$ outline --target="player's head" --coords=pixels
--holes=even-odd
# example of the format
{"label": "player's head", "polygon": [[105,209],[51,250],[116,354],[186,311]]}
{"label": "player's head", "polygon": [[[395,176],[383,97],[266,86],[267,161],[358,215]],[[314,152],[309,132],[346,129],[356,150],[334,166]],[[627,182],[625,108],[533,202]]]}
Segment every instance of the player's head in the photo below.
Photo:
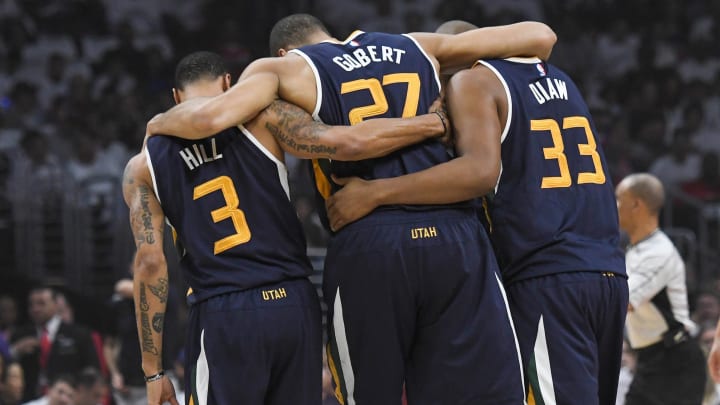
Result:
{"label": "player's head", "polygon": [[665,198],[664,187],[658,178],[648,173],[637,173],[625,177],[618,185],[616,189],[620,226],[624,230],[630,232],[634,229],[645,224],[650,220],[657,220],[658,215],[664,204]]}
{"label": "player's head", "polygon": [[329,32],[323,23],[317,18],[308,14],[294,14],[283,18],[276,23],[271,30],[269,43],[270,49],[271,56],[284,56],[290,50],[331,38]]}
{"label": "player's head", "polygon": [[175,86],[173,89],[173,97],[176,103],[180,103],[188,99],[196,97],[210,97],[218,95],[230,88],[231,80],[226,63],[222,57],[215,53],[204,51],[198,51],[190,54],[181,59],[176,68],[175,75]]}
{"label": "player's head", "polygon": [[461,20],[451,20],[441,24],[436,30],[435,32],[441,34],[446,34],[453,35],[461,33],[475,29],[479,28],[478,27],[468,22]]}

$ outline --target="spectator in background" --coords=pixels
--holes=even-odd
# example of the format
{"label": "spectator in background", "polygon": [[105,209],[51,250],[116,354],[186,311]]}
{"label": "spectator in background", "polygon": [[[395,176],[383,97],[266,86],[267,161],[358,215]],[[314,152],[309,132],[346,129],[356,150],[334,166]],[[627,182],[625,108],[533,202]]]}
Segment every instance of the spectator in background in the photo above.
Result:
{"label": "spectator in background", "polygon": [[692,320],[698,325],[715,324],[720,317],[720,301],[717,291],[707,290],[701,292],[697,297],[695,301],[694,310],[691,315]]}
{"label": "spectator in background", "polygon": [[24,400],[30,400],[38,397],[53,379],[64,373],[77,373],[86,367],[92,367],[99,368],[99,361],[90,332],[83,327],[63,322],[58,314],[57,293],[53,288],[45,286],[33,288],[29,294],[29,312],[32,324],[18,329],[12,340],[13,350],[25,373],[26,384],[23,396]]}
{"label": "spectator in background", "polygon": [[75,405],[75,380],[70,375],[62,374],[54,378],[49,386],[46,395],[31,401],[26,402],[24,405]]}
{"label": "spectator in background", "polygon": [[626,325],[629,344],[637,353],[637,368],[626,397],[626,405],[662,404],[685,405],[700,405],[703,395],[706,377],[704,357],[697,342],[691,335],[696,332],[696,326],[689,318],[684,262],[670,239],[659,228],[659,213],[665,200],[662,183],[654,176],[644,173],[630,175],[621,181],[616,190],[620,228],[629,235],[630,244],[626,253],[626,261],[629,290],[629,305]]}
{"label": "spectator in background", "polygon": [[706,151],[716,153],[720,153],[720,128],[714,127],[709,127],[706,123],[704,109],[700,101],[689,103],[684,109],[683,120],[684,124],[688,131],[692,145],[698,150]]}
{"label": "spectator in background", "polygon": [[689,131],[685,128],[679,128],[675,130],[672,145],[670,152],[660,157],[654,161],[650,167],[649,172],[659,178],[668,190],[683,183],[694,181],[699,177],[700,173],[701,158],[698,154],[694,152],[691,146],[689,136]]}
{"label": "spectator in background", "polygon": [[696,180],[687,182],[682,184],[682,190],[688,194],[704,202],[716,202],[720,201],[720,160],[718,154],[711,152],[703,154],[700,171],[700,175]]}
{"label": "spectator in background", "polygon": [[0,404],[5,405],[17,405],[21,403],[25,384],[23,371],[21,366],[16,362],[10,362],[5,368],[5,373],[3,377],[2,384],[0,384]]}
{"label": "spectator in background", "polygon": [[[61,292],[57,292],[56,303],[57,301],[57,312],[63,322],[67,324],[75,324],[75,312],[73,307],[67,298],[65,294]],[[107,376],[108,372],[103,353],[103,341],[100,333],[94,330],[90,330],[93,343],[99,362],[99,370],[102,376]]]}
{"label": "spectator in background", "polygon": [[37,87],[33,84],[23,81],[15,83],[10,90],[6,114],[6,127],[19,128],[37,127],[42,123],[43,119],[42,110],[39,106],[37,95]]}
{"label": "spectator in background", "polygon": [[38,89],[39,95],[38,100],[45,110],[48,108],[50,103],[57,97],[67,92],[68,81],[67,74],[67,67],[68,63],[67,58],[63,53],[57,52],[53,52],[47,59],[47,63],[45,67],[45,75],[38,80],[39,87]]}
{"label": "spectator in background", "polygon": [[14,297],[4,294],[0,295],[0,334],[6,341],[10,341],[17,326],[18,313],[17,308],[17,303]]}
{"label": "spectator in background", "polygon": [[[63,186],[67,184],[65,180],[65,173],[58,156],[48,147],[48,138],[41,132],[34,130],[26,130],[20,141],[20,152],[15,161],[8,187],[10,193],[17,204],[24,205],[35,201],[36,206],[43,202],[37,199],[38,194],[51,193],[61,193]],[[32,188],[27,186],[32,183]]]}
{"label": "spectator in background", "polygon": [[108,393],[108,389],[107,384],[104,378],[98,370],[93,368],[86,368],[79,373],[76,379],[75,399],[73,405],[102,405]]}

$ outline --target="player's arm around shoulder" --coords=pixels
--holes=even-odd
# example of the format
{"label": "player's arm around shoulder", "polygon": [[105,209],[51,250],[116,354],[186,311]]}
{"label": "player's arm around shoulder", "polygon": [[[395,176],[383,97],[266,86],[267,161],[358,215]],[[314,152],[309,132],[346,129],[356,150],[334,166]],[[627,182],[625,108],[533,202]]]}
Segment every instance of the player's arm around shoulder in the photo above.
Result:
{"label": "player's arm around shoulder", "polygon": [[447,118],[434,113],[410,118],[393,118],[368,120],[352,126],[330,126],[314,120],[312,116],[300,107],[281,100],[276,100],[258,116],[251,132],[269,131],[284,151],[300,158],[326,158],[344,161],[361,160],[385,155],[403,147],[434,137],[442,136],[449,124]]}
{"label": "player's arm around shoulder", "polygon": [[148,403],[152,405],[167,402],[177,404],[172,383],[160,374],[163,370],[162,359],[162,338],[164,323],[164,316],[169,289],[167,266],[163,250],[164,215],[159,202],[153,191],[151,178],[144,154],[140,153],[132,158],[127,164],[123,178],[123,195],[129,210],[129,218],[137,250],[134,262],[133,292],[142,360],[142,366],[145,376],[160,376],[147,382]]}
{"label": "player's arm around shoulder", "polygon": [[415,33],[411,34],[419,43],[427,53],[435,57],[439,63],[442,71],[451,71],[458,68],[468,67],[476,60],[482,58],[504,58],[514,56],[537,56],[544,60],[548,58],[558,38],[552,29],[544,23],[531,21],[526,21],[508,25],[479,28],[455,35],[424,33]]}
{"label": "player's arm around shoulder", "polygon": [[221,94],[213,97],[198,97],[184,101],[164,113],[157,115],[148,122],[146,131],[149,136],[160,134],[171,135],[187,139],[200,139],[210,136],[228,128],[242,124],[249,121],[278,97],[279,83],[278,71],[276,58],[263,58],[255,61],[248,66],[237,83]]}
{"label": "player's arm around shoulder", "polygon": [[466,167],[468,177],[472,177],[476,195],[483,195],[494,189],[500,172],[501,150],[501,136],[506,124],[508,100],[501,82],[489,69],[479,65],[474,68],[461,71],[454,75],[448,83],[446,98],[449,112],[453,118],[453,128],[456,152]]}
{"label": "player's arm around shoulder", "polygon": [[453,77],[448,84],[446,97],[456,140],[457,158],[418,172],[397,177],[367,181],[359,178],[333,179],[336,183],[345,186],[327,200],[326,205],[331,228],[336,231],[367,214],[379,206],[397,204],[447,204],[459,202],[482,196],[494,188],[499,175],[500,165],[500,139],[503,128],[500,117],[502,110],[500,104],[504,99],[504,91],[498,79],[479,70],[472,69],[460,72]]}

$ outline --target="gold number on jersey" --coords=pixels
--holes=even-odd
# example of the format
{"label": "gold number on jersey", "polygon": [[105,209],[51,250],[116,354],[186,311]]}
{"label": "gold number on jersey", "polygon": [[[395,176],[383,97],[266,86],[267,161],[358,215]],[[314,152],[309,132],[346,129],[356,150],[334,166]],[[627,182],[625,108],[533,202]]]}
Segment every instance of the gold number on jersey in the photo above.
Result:
{"label": "gold number on jersey", "polygon": [[593,173],[583,172],[578,174],[577,184],[593,183],[594,184],[604,184],[606,180],[602,166],[601,159],[596,149],[596,143],[587,118],[582,116],[564,117],[563,124],[563,129],[574,128],[583,128],[587,139],[587,144],[578,144],[579,154],[586,156],[591,156],[595,170]]}
{"label": "gold number on jersey", "polygon": [[[563,188],[571,186],[572,181],[568,164],[567,158],[564,152],[564,145],[561,131],[558,122],[553,119],[543,119],[539,120],[531,120],[531,131],[550,131],[554,146],[543,149],[545,159],[556,159],[559,167],[560,176],[546,176],[542,178],[541,188]],[[578,150],[581,155],[591,157],[595,168],[595,172],[582,172],[578,174],[577,184],[584,184],[588,183],[599,184],[604,184],[606,180],[599,154],[597,152],[595,140],[587,118],[582,116],[573,116],[563,118],[563,129],[576,128],[583,128],[588,142],[584,144],[578,144]]]}
{"label": "gold number on jersey", "polygon": [[541,185],[541,188],[550,188],[569,187],[571,184],[571,178],[566,155],[564,153],[564,144],[558,123],[552,119],[544,119],[540,120],[531,120],[531,131],[550,131],[553,142],[553,146],[549,148],[543,148],[544,155],[545,159],[557,159],[561,176],[549,177],[543,177]]}
{"label": "gold number on jersey", "polygon": [[382,85],[377,78],[361,79],[342,83],[341,88],[341,94],[349,93],[362,90],[368,90],[373,100],[373,104],[354,108],[349,111],[349,120],[352,126],[367,118],[383,114],[388,111],[388,102],[382,87],[398,83],[407,83],[407,89],[405,101],[402,117],[410,117],[415,116],[419,103],[420,87],[420,79],[418,73],[396,73],[383,76]]}
{"label": "gold number on jersey", "polygon": [[251,233],[242,210],[238,209],[239,201],[236,190],[231,179],[227,176],[220,176],[194,187],[193,200],[196,200],[209,194],[216,191],[221,191],[227,205],[212,211],[211,214],[214,224],[226,219],[231,219],[236,233],[214,242],[214,254],[216,255],[236,246],[248,242],[251,238]]}

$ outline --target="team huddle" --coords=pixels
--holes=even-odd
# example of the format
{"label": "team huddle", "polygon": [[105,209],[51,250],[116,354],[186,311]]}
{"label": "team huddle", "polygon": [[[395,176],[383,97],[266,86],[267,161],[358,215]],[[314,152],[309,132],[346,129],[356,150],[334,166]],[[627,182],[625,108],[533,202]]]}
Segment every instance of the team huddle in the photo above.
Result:
{"label": "team huddle", "polygon": [[289,196],[285,152],[306,160],[313,175],[319,207],[332,234],[324,266],[322,294],[327,308],[327,359],[340,404],[398,405],[405,391],[408,404],[609,404],[615,401],[628,300],[624,255],[619,246],[618,217],[614,191],[589,110],[570,76],[546,61],[557,38],[545,24],[530,22],[479,29],[462,22],[445,23],[437,33],[392,34],[356,32],[342,42],[332,37],[317,18],[300,13],[280,20],[270,34],[271,57],[251,62],[234,85],[220,56],[207,52],[192,53],[178,63],[173,94],[177,105],[148,122],[146,145],[128,164],[122,184],[137,248],[135,263],[135,300],[149,404],[176,403],[173,386],[164,375],[161,360],[162,317],[167,297],[167,268],[162,244],[165,223],[171,226],[189,293],[190,314],[186,342],[185,392],[187,404],[321,404],[323,334],[319,299],[308,277],[311,273],[303,231]]}

